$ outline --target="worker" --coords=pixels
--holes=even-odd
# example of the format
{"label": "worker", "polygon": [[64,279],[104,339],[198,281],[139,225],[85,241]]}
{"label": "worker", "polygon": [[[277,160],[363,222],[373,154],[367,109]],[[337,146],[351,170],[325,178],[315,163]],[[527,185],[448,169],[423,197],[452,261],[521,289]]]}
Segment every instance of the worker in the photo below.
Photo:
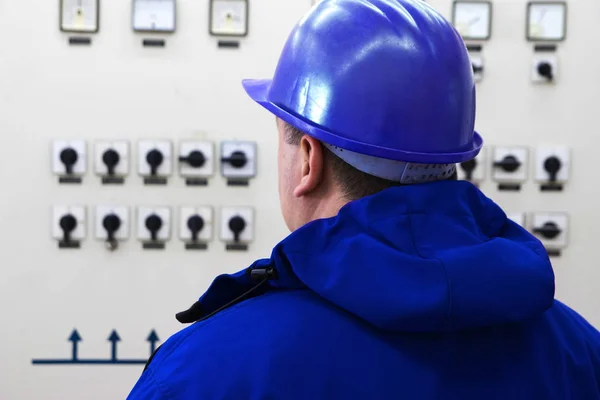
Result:
{"label": "worker", "polygon": [[204,296],[176,318],[188,325],[158,348],[130,395],[131,400],[245,399],[318,400],[332,399],[581,400],[600,399],[600,334],[580,315],[554,298],[555,286],[553,269],[543,245],[523,228],[508,219],[504,211],[469,182],[456,180],[456,163],[474,159],[482,147],[482,137],[474,131],[476,101],[472,67],[462,38],[447,20],[422,0],[323,0],[299,21],[287,39],[272,80],[244,80],[243,85],[250,98],[275,116],[279,140],[278,161],[280,203],[284,219],[291,233],[273,248],[270,258],[259,260],[238,273],[217,277]]}

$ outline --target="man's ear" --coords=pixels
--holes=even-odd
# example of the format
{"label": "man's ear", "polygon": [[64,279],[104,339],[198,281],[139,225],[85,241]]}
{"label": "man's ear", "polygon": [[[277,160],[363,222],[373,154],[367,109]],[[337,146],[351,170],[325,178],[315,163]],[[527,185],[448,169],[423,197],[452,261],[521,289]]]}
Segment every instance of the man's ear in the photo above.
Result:
{"label": "man's ear", "polygon": [[317,140],[307,135],[302,136],[299,146],[301,165],[301,180],[294,190],[294,195],[297,197],[305,196],[316,190],[321,184],[324,178],[324,150],[322,144]]}

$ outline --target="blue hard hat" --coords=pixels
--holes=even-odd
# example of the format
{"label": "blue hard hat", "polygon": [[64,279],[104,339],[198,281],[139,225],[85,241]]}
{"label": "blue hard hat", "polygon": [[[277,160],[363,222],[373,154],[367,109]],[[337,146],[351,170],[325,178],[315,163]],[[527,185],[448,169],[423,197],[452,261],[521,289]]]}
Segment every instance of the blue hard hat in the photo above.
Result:
{"label": "blue hard hat", "polygon": [[482,138],[474,131],[476,100],[472,67],[465,44],[452,25],[430,6],[420,0],[325,0],[313,8],[294,28],[283,49],[273,79],[263,80],[244,80],[243,85],[250,97],[282,120],[320,141],[361,154],[407,162],[429,164],[456,163],[475,158],[482,147]]}

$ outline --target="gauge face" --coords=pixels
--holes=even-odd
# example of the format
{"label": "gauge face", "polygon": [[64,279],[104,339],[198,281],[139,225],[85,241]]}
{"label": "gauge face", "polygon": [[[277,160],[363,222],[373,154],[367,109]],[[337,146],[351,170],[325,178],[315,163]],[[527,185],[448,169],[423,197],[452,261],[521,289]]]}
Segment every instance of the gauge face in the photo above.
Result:
{"label": "gauge face", "polygon": [[461,35],[466,40],[486,40],[490,38],[491,34],[491,20],[492,6],[490,2],[462,1],[457,1],[454,3],[453,16],[453,24]]}
{"label": "gauge face", "polygon": [[247,18],[248,14],[248,4],[246,0],[211,0],[211,11],[210,32],[212,35],[235,36],[245,36],[248,31],[248,22]]}
{"label": "gauge face", "polygon": [[133,5],[133,27],[134,31],[145,32],[174,32],[176,23],[175,10],[176,9],[175,0],[134,0]]}
{"label": "gauge face", "polygon": [[549,2],[545,3],[529,3],[528,8],[527,39],[534,41],[561,41],[565,39],[566,35],[566,4],[557,2]]}
{"label": "gauge face", "polygon": [[60,29],[65,32],[93,33],[98,31],[99,19],[99,0],[61,0],[61,11]]}

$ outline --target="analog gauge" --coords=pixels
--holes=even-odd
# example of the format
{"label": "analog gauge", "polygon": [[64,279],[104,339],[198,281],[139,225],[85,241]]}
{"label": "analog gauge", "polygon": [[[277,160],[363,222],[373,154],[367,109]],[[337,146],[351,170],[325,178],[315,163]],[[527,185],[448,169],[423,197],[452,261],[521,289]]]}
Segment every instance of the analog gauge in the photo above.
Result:
{"label": "analog gauge", "polygon": [[165,32],[170,33],[175,31],[176,19],[176,9],[175,0],[133,0],[133,30],[139,32]]}
{"label": "analog gauge", "polygon": [[60,4],[61,8],[60,13],[60,28],[62,32],[94,33],[98,31],[99,27],[99,0],[62,0]]}
{"label": "analog gauge", "polygon": [[491,35],[492,2],[474,1],[455,1],[453,11],[453,24],[461,35],[466,40],[488,40]]}
{"label": "analog gauge", "polygon": [[562,2],[533,2],[528,4],[527,29],[527,39],[531,41],[561,41],[565,39],[566,35],[566,3]]}
{"label": "analog gauge", "polygon": [[211,0],[210,7],[210,34],[220,36],[245,36],[248,32],[248,4],[247,0]]}

